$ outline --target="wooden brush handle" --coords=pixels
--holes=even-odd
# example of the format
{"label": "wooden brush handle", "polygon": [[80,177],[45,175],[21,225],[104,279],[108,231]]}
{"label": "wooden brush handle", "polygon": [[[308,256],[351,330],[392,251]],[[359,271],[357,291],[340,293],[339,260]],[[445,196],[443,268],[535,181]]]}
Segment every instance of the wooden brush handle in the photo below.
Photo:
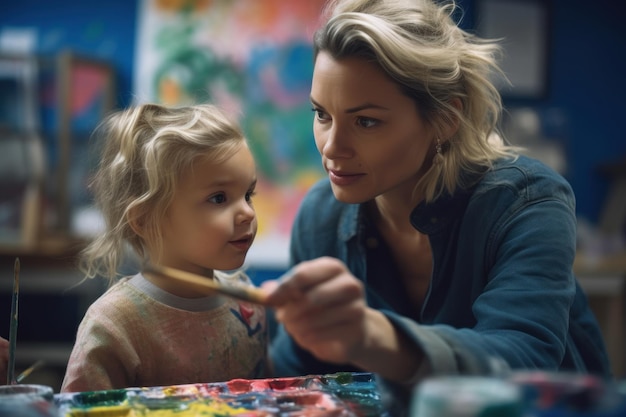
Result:
{"label": "wooden brush handle", "polygon": [[257,287],[244,285],[230,285],[222,283],[213,279],[192,273],[169,267],[151,264],[146,264],[143,269],[144,272],[152,273],[174,279],[180,282],[202,287],[227,296],[257,304],[267,305],[267,297],[265,293]]}

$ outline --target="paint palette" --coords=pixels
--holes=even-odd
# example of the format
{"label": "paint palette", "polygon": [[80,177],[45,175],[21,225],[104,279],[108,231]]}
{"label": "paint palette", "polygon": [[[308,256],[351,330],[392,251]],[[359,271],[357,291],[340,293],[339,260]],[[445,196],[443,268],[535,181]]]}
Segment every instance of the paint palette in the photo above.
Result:
{"label": "paint palette", "polygon": [[63,417],[225,417],[231,416],[250,417],[315,417],[319,416],[344,417],[386,416],[374,376],[368,373],[339,373],[330,375],[248,380],[238,379],[217,383],[194,384],[76,393],[64,393],[55,395],[55,402]]}

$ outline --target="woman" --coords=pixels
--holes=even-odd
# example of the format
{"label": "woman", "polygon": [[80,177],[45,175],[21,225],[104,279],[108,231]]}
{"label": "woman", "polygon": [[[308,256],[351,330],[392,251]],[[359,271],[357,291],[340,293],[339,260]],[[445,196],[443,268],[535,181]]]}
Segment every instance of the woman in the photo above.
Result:
{"label": "woman", "polygon": [[271,351],[276,373],[288,375],[355,370],[373,371],[389,382],[408,387],[426,376],[436,374],[493,374],[513,369],[569,370],[609,376],[608,360],[598,325],[572,272],[576,240],[575,198],[567,181],[541,163],[519,155],[496,135],[502,101],[490,78],[496,68],[497,45],[464,32],[452,20],[455,4],[439,5],[428,0],[338,0],[329,5],[327,19],[314,38],[315,61],[311,92],[315,141],[328,177],[313,187],[304,200],[293,227],[291,245],[292,270],[286,280],[265,283],[280,326]]}

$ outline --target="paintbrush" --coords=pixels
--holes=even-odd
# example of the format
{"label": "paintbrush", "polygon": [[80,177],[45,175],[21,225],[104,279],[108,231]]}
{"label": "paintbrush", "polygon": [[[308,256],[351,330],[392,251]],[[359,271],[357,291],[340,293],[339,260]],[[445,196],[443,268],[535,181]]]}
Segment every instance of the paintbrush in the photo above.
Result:
{"label": "paintbrush", "polygon": [[35,370],[40,367],[44,364],[44,360],[37,360],[35,363],[23,371],[18,375],[16,379],[16,383],[20,383],[21,381],[27,377]]}
{"label": "paintbrush", "polygon": [[14,378],[15,366],[15,359],[16,341],[18,322],[18,307],[19,285],[19,281],[20,263],[19,258],[16,258],[14,265],[14,276],[13,291],[11,311],[10,329],[9,338],[9,354],[7,378],[7,385],[13,384],[16,382]]}
{"label": "paintbrush", "polygon": [[159,275],[176,280],[182,283],[188,284],[210,290],[217,293],[241,300],[262,305],[267,305],[267,294],[260,289],[251,285],[241,285],[225,284],[211,278],[180,270],[173,268],[148,263],[144,267],[142,271]]}

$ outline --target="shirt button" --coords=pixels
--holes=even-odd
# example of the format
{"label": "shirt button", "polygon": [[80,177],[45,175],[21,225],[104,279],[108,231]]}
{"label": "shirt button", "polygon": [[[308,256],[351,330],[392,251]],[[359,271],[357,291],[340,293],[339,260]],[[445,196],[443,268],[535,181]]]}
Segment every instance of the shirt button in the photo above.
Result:
{"label": "shirt button", "polygon": [[438,222],[438,218],[434,217],[432,217],[431,216],[430,221],[432,224],[436,224]]}
{"label": "shirt button", "polygon": [[366,246],[371,249],[377,248],[378,246],[378,240],[375,238],[371,237],[366,239]]}

